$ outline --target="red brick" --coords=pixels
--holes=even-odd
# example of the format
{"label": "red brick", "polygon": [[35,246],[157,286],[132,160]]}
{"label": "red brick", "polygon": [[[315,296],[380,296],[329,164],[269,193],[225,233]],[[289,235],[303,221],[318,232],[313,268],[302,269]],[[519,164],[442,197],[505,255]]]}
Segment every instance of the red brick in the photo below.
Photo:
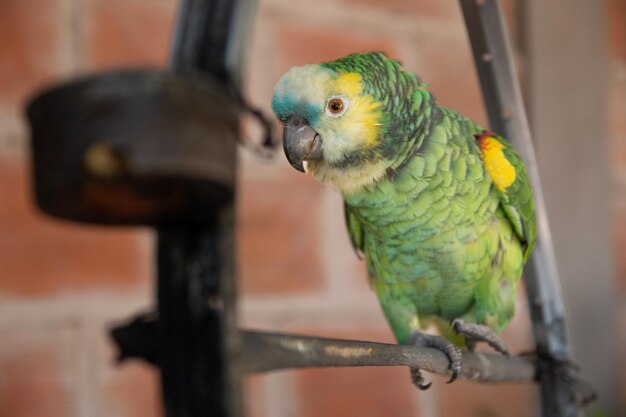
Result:
{"label": "red brick", "polygon": [[354,291],[360,291],[367,292],[374,291],[370,285],[366,265],[365,259],[359,259],[349,240],[347,229],[344,232],[343,227],[340,233],[345,234],[345,239],[342,235],[341,240],[346,239],[349,246],[346,250],[337,255],[338,256],[348,257],[350,265],[348,271],[350,272],[348,276],[343,279],[350,279],[350,285]]}
{"label": "red brick", "polygon": [[624,61],[626,60],[626,1],[622,0],[606,0],[606,13],[608,26],[607,35],[610,53],[613,58]]}
{"label": "red brick", "polygon": [[72,352],[74,351],[74,333],[68,329],[48,328],[39,330],[25,329],[16,330],[10,329],[0,329],[0,393],[0,415],[15,417],[37,417],[69,416],[73,415],[73,395],[77,384]]}
{"label": "red brick", "polygon": [[2,21],[0,28],[0,81],[0,100],[6,101],[11,104],[19,103],[32,93],[33,89],[57,76],[60,72],[62,49],[62,30],[64,21],[62,0],[22,0],[18,1],[0,1],[0,14]]}
{"label": "red brick", "polygon": [[44,216],[36,210],[32,201],[30,179],[22,160],[0,153],[0,259],[0,293],[19,296],[40,297],[64,291],[105,290],[127,291],[146,287],[150,281],[152,258],[149,234],[144,230],[121,229],[81,226],[61,222]]}
{"label": "red brick", "polygon": [[438,383],[438,407],[439,415],[444,416],[465,417],[488,416],[529,417],[538,415],[537,408],[537,388],[531,384],[502,384],[496,385],[475,383],[463,381],[459,381],[446,385],[440,377],[433,383]]}
{"label": "red brick", "polygon": [[[408,13],[414,14],[418,20],[431,20],[438,24],[463,24],[461,18],[462,14],[459,2],[449,1],[425,1],[403,0],[342,0],[342,2],[355,7],[360,7],[373,8],[379,11],[386,11],[403,14]],[[503,9],[508,22],[509,27],[515,24],[515,7],[518,0],[504,0],[502,3]]]}
{"label": "red brick", "polygon": [[265,379],[266,379],[264,375],[260,374],[261,375],[253,375],[245,377],[243,383],[244,397],[245,417],[264,417],[269,416],[264,383]]}
{"label": "red brick", "polygon": [[298,371],[295,375],[295,385],[298,415],[302,417],[314,416],[337,417],[353,416],[366,417],[392,416],[397,417],[419,417],[416,413],[414,393],[415,388],[411,385],[408,370],[403,367],[358,367],[356,368],[341,368],[311,369]]}
{"label": "red brick", "polygon": [[86,67],[93,68],[131,66],[165,66],[168,57],[177,2],[173,0],[87,0],[85,6],[85,37]]}
{"label": "red brick", "polygon": [[151,417],[157,417],[162,416],[162,403],[159,372],[153,366],[136,361],[113,366],[111,361],[101,368],[99,392],[101,396],[98,416]]}
{"label": "red brick", "polygon": [[398,57],[397,48],[393,39],[383,36],[377,36],[371,33],[365,32],[350,31],[340,26],[308,26],[288,24],[275,26],[273,33],[273,44],[276,55],[275,70],[276,80],[283,73],[293,66],[298,66],[311,63],[317,63],[337,59],[351,53],[370,51],[379,51],[384,52],[393,57]]}
{"label": "red brick", "polygon": [[412,68],[428,85],[430,90],[435,96],[439,103],[456,111],[470,118],[483,126],[487,126],[486,115],[472,56],[467,40],[462,36],[451,36],[447,37],[432,37],[423,41],[416,47],[415,52],[418,58],[416,68]]}
{"label": "red brick", "polygon": [[384,10],[396,13],[413,13],[421,19],[432,19],[438,21],[447,20],[459,12],[460,8],[458,2],[438,1],[392,0],[343,0],[341,1],[353,7],[359,7],[363,6],[381,11]]}
{"label": "red brick", "polygon": [[303,292],[319,289],[323,282],[322,263],[319,248],[321,223],[320,202],[322,195],[322,187],[310,177],[299,173],[287,166],[286,162],[279,168],[258,165],[242,169],[238,199],[238,263],[244,293],[258,294],[263,293],[271,294]]}
{"label": "red brick", "polygon": [[623,65],[613,65],[610,73],[608,91],[609,130],[611,141],[611,161],[616,170],[622,172],[626,172],[626,73],[626,63]]}
{"label": "red brick", "polygon": [[97,415],[104,417],[113,416],[136,417],[158,417],[162,416],[161,382],[159,372],[155,367],[139,360],[131,360],[118,364],[115,359],[118,353],[117,347],[112,344],[111,340],[104,331],[99,331],[95,336],[92,345],[96,351],[94,357],[98,359],[89,364],[94,367],[96,377],[93,389],[96,394],[94,408],[98,411]]}
{"label": "red brick", "polygon": [[331,249],[325,248],[325,252],[334,266],[331,268],[336,268],[333,276],[328,279],[336,279],[342,287],[348,288],[351,293],[361,292],[371,293],[372,289],[370,287],[364,259],[360,259],[351,243],[345,221],[344,210],[344,203],[339,191],[332,189],[332,186],[326,185],[332,194],[332,209],[327,211],[327,217],[326,222],[331,222],[335,227],[327,227],[325,242],[331,245]]}

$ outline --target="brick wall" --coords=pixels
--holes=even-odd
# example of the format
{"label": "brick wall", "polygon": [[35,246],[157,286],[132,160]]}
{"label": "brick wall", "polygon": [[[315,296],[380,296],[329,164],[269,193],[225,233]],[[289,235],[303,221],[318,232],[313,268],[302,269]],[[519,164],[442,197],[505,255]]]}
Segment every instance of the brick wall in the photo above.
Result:
{"label": "brick wall", "polygon": [[24,101],[41,85],[91,70],[122,65],[162,65],[167,56],[170,29],[176,2],[172,0],[84,0],[26,0],[22,1],[0,1],[0,186],[0,361],[0,416],[22,417],[41,416],[93,417],[98,416],[158,416],[160,411],[157,373],[143,364],[131,363],[118,368],[113,366],[115,353],[107,338],[106,329],[114,322],[150,305],[152,292],[152,235],[148,230],[78,226],[46,217],[37,211],[32,204],[26,128],[22,112]]}
{"label": "brick wall", "polygon": [[[58,79],[98,69],[140,65],[159,66],[165,65],[176,0],[0,0],[0,130],[0,341],[0,416],[124,416],[160,416],[158,374],[140,362],[113,367],[114,350],[105,336],[108,325],[152,304],[152,233],[147,230],[77,226],[43,216],[33,208],[30,193],[26,128],[21,113],[23,103],[36,87]],[[355,258],[344,229],[341,199],[336,192],[291,169],[281,156],[272,162],[259,161],[242,150],[239,182],[238,231],[242,323],[248,327],[389,342],[394,340],[366,283],[363,264]],[[359,50],[384,50],[421,75],[441,102],[485,124],[485,116],[460,11],[455,1],[375,0],[260,0],[247,76],[248,96],[268,111],[272,88],[281,73],[293,65],[335,58]],[[431,390],[423,394],[409,386],[406,368],[364,368],[293,371],[250,377],[246,381],[248,415],[264,417],[313,416],[530,416],[535,414],[536,392],[526,385],[484,386],[463,382],[447,385],[437,377]],[[626,24],[626,6],[624,0],[607,0],[608,16],[607,44],[611,53],[610,121],[615,191],[615,251],[626,245],[626,200],[622,191],[626,185],[626,48],[623,29]],[[519,298],[518,314],[504,336],[515,353],[532,348],[524,297]],[[618,261],[617,287],[626,296],[626,261]],[[515,23],[512,0],[506,2],[510,23]]]}

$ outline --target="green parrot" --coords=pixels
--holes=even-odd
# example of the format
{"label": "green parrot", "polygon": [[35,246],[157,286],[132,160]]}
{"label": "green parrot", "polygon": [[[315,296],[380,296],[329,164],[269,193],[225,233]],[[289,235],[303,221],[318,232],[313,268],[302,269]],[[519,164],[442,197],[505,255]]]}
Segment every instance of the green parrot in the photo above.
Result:
{"label": "green parrot", "polygon": [[[317,180],[334,185],[344,197],[347,228],[354,248],[365,256],[369,279],[398,342],[438,348],[449,357],[453,381],[460,371],[462,355],[457,345],[466,344],[471,351],[477,342],[485,342],[501,353],[509,354],[498,334],[513,318],[519,279],[535,242],[536,228],[533,194],[523,162],[510,143],[500,136],[485,130],[469,119],[439,104],[419,79],[382,53],[358,53],[330,62],[294,67],[282,76],[275,88],[272,100],[273,111],[284,126],[283,136],[286,155],[293,168],[313,175]],[[423,389],[429,388],[418,369],[412,369],[414,384]],[[438,328],[442,336],[430,335],[419,331],[432,324]]]}

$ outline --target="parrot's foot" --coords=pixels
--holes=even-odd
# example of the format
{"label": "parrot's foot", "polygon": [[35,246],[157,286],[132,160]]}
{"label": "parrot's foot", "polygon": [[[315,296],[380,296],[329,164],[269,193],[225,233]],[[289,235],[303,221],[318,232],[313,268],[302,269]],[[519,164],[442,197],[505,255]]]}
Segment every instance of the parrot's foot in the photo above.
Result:
{"label": "parrot's foot", "polygon": [[[443,352],[448,358],[450,362],[450,369],[452,372],[451,379],[447,382],[450,383],[456,380],[461,369],[462,361],[462,352],[448,340],[440,336],[432,335],[415,331],[410,337],[409,342],[413,345],[417,346],[434,348]],[[415,386],[421,390],[425,390],[432,386],[430,382],[426,383],[424,378],[421,373],[420,369],[416,368],[410,368],[411,378]]]}
{"label": "parrot's foot", "polygon": [[429,389],[432,384],[432,382],[425,382],[425,379],[422,374],[420,369],[418,368],[410,368],[410,374],[412,383],[419,389],[421,390],[425,390]]}
{"label": "parrot's foot", "polygon": [[471,323],[467,323],[462,320],[457,318],[452,321],[452,327],[456,334],[465,338],[467,346],[470,351],[473,351],[477,342],[485,342],[494,349],[504,355],[509,356],[508,350],[505,344],[500,337],[496,334],[494,330],[485,325]]}

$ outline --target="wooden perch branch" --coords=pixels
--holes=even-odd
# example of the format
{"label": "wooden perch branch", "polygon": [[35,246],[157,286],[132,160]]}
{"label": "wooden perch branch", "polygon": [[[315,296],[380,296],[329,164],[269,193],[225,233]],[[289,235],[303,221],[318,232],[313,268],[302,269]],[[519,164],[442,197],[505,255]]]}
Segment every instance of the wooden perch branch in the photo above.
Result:
{"label": "wooden perch branch", "polygon": [[[291,368],[362,366],[410,366],[441,375],[449,375],[449,362],[445,355],[437,349],[361,341],[323,338],[285,334],[242,331],[243,359],[243,371],[247,373],[261,372]],[[475,353],[464,351],[462,369],[459,379],[493,383],[534,381],[536,376],[536,364],[529,359],[518,357],[508,357],[496,354]]]}

